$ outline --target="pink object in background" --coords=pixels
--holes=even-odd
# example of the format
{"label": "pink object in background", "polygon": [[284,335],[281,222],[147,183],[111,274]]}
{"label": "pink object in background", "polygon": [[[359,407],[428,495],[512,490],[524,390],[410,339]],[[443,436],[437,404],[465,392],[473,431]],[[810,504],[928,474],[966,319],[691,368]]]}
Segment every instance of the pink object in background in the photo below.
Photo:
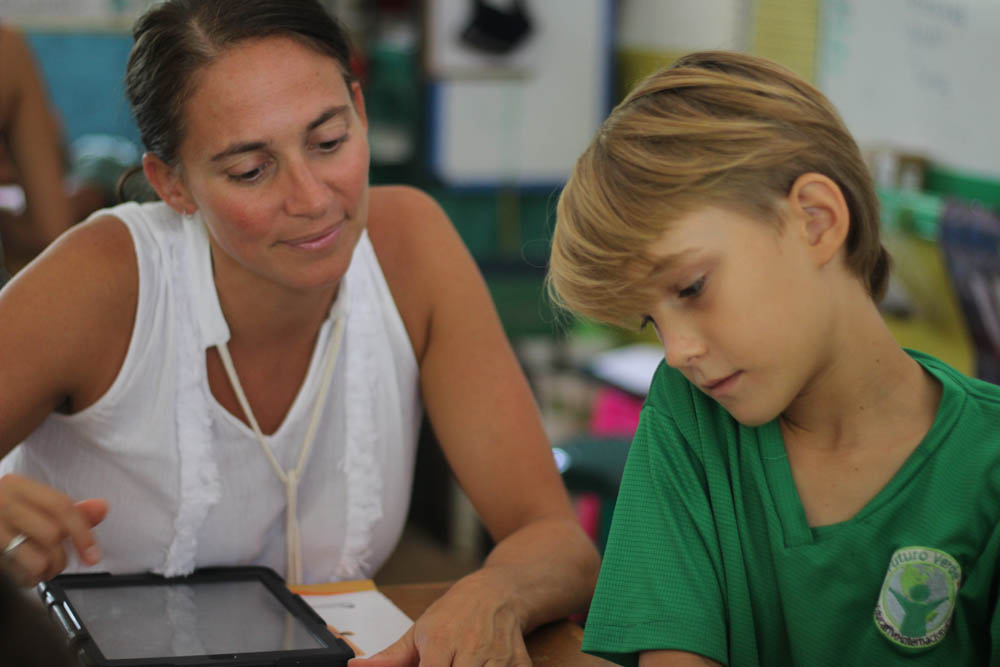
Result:
{"label": "pink object in background", "polygon": [[599,494],[592,492],[583,492],[575,495],[573,499],[574,507],[578,521],[586,534],[597,544],[600,536],[602,503]]}
{"label": "pink object in background", "polygon": [[589,426],[589,431],[591,435],[603,437],[620,437],[631,438],[637,428],[643,400],[616,389],[606,387],[598,390],[592,410]]}

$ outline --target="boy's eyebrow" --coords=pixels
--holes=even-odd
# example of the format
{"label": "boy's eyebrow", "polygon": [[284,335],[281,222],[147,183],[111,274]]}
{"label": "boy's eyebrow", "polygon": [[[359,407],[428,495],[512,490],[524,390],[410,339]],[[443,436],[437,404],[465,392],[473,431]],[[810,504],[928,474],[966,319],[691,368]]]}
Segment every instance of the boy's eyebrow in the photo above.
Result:
{"label": "boy's eyebrow", "polygon": [[676,266],[689,259],[698,253],[695,249],[687,249],[673,253],[654,259],[651,269],[649,273],[649,277],[654,279],[676,268]]}
{"label": "boy's eyebrow", "polygon": [[[232,144],[210,158],[212,162],[237,154],[256,151],[266,147],[268,143],[261,141],[256,141],[252,142],[243,142]],[[307,133],[322,125],[332,118],[343,114],[348,110],[348,105],[339,105],[325,110],[318,116],[307,124],[305,132]]]}

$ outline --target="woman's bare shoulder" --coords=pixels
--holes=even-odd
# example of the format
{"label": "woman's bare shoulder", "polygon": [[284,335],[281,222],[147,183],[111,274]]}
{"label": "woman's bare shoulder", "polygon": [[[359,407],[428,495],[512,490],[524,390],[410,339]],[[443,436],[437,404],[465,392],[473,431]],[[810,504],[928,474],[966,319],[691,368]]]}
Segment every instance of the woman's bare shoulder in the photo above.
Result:
{"label": "woman's bare shoulder", "polygon": [[477,279],[478,273],[462,241],[445,212],[433,198],[419,189],[407,186],[378,186],[371,189],[369,204],[368,233],[391,292],[409,333],[419,359],[426,342],[426,331],[432,312],[444,293],[442,288],[455,280]]}
{"label": "woman's bare shoulder", "polygon": [[94,298],[113,296],[118,299],[129,294],[136,294],[138,287],[138,271],[135,250],[130,232],[120,219],[110,214],[103,214],[70,228],[55,241],[20,273],[12,284],[23,283],[35,290],[47,291],[53,284],[62,285],[56,293],[64,294],[70,289],[76,297],[86,297],[83,301],[92,303]]}
{"label": "woman's bare shoulder", "polygon": [[139,275],[135,249],[131,235],[123,222],[115,216],[104,214],[77,225],[62,235],[14,278],[11,288],[22,286],[35,304],[47,304],[79,322],[95,326],[108,335],[130,331],[137,304]]}
{"label": "woman's bare shoulder", "polygon": [[79,275],[85,288],[95,288],[101,283],[113,283],[104,287],[119,298],[130,293],[138,293],[138,271],[135,247],[131,234],[123,221],[109,212],[94,217],[69,229],[39,257],[40,263],[44,263],[48,271],[60,274],[70,271],[81,271],[87,267],[89,276]]}
{"label": "woman's bare shoulder", "polygon": [[460,249],[464,253],[464,246],[447,214],[431,196],[416,188],[408,186],[380,186],[372,188],[369,207],[368,234],[383,265],[388,261],[411,270],[423,272],[439,264],[443,253]]}
{"label": "woman's bare shoulder", "polygon": [[15,347],[32,341],[42,357],[35,362],[47,366],[53,378],[78,404],[100,395],[115,377],[127,352],[138,304],[138,270],[134,246],[129,232],[122,221],[112,215],[102,215],[71,228],[17,274],[0,293],[0,320],[13,323],[1,338]]}
{"label": "woman's bare shoulder", "polygon": [[117,373],[116,357],[124,358],[138,305],[139,271],[131,235],[123,222],[112,215],[101,215],[69,229],[15,276],[6,288],[2,305],[16,311],[13,321],[34,322],[39,329],[60,332],[64,340],[57,341],[67,349],[102,349],[104,354],[95,356],[109,358]]}
{"label": "woman's bare shoulder", "polygon": [[401,236],[416,235],[427,232],[431,228],[449,224],[446,214],[432,197],[418,188],[402,185],[390,185],[388,186],[372,186],[370,194],[368,227],[370,236],[386,241],[387,236],[397,239]]}

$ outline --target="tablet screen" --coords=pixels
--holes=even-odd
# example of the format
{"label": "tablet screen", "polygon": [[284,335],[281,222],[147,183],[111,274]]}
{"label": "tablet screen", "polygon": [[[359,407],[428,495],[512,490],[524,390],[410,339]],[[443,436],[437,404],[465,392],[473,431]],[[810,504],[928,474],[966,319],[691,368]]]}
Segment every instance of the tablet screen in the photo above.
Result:
{"label": "tablet screen", "polygon": [[261,581],[245,580],[170,585],[65,588],[65,594],[97,646],[107,659],[158,658],[325,648],[301,621],[291,614]]}

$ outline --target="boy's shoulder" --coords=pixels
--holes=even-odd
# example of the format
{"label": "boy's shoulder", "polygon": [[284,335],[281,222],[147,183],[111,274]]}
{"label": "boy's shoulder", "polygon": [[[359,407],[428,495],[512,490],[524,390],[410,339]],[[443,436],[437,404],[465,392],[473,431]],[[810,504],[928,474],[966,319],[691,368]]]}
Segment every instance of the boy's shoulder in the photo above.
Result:
{"label": "boy's shoulder", "polygon": [[928,354],[914,350],[906,349],[907,353],[930,373],[945,385],[946,390],[957,392],[963,400],[955,403],[956,407],[970,401],[980,409],[1000,415],[1000,386],[965,374],[943,361]]}

